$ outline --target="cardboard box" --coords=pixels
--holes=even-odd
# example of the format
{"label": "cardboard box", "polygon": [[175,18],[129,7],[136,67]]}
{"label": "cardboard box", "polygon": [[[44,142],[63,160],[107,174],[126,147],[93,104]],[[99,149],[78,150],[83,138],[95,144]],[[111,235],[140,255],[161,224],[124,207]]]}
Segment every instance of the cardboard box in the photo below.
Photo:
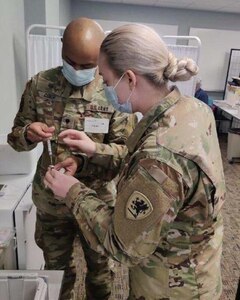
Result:
{"label": "cardboard box", "polygon": [[240,86],[235,86],[228,84],[227,86],[225,98],[228,103],[232,106],[235,106],[236,104],[240,104]]}

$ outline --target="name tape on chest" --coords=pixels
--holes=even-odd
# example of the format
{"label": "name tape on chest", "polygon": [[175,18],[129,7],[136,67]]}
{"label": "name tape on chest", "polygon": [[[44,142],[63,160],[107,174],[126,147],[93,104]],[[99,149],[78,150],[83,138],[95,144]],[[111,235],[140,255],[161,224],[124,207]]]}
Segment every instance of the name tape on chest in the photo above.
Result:
{"label": "name tape on chest", "polygon": [[84,122],[84,132],[91,133],[108,133],[109,129],[109,119],[103,118],[97,118],[89,117],[85,117]]}

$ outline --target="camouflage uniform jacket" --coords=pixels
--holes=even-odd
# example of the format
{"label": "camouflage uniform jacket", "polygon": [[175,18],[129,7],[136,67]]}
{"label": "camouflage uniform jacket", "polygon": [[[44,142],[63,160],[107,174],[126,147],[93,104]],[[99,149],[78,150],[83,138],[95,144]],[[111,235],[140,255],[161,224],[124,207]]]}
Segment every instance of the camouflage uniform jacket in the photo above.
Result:
{"label": "camouflage uniform jacket", "polygon": [[[116,112],[106,99],[103,87],[102,77],[97,74],[94,80],[82,88],[74,88],[64,77],[61,71],[61,67],[41,72],[32,78],[28,83],[22,97],[19,110],[14,121],[14,125],[11,132],[8,136],[8,142],[16,151],[27,151],[36,147],[37,143],[29,143],[25,138],[24,131],[27,125],[33,122],[41,122],[45,123],[49,126],[55,126],[55,132],[53,140],[51,142],[55,159],[54,163],[61,161],[72,154],[65,145],[58,142],[57,137],[60,131],[70,128],[87,131],[85,120],[91,118],[104,120],[109,126],[108,132],[101,130],[94,133],[87,132],[88,135],[96,142],[109,144],[108,148],[110,148],[112,153],[117,152],[119,157],[124,156],[126,151],[125,143],[131,132],[136,122],[136,117]],[[50,163],[50,159],[47,150],[46,142],[44,144],[44,150],[38,162],[33,184],[33,200],[39,210],[54,215],[60,216],[69,214],[69,210],[65,205],[54,198],[50,190],[46,190],[43,185],[43,178]],[[115,186],[113,182],[104,181],[101,177],[102,174],[98,174],[97,160],[95,157],[93,162],[84,158],[84,164],[81,171],[77,175],[85,184],[98,192],[98,196],[111,204],[115,195]],[[114,165],[116,160],[112,160]]]}
{"label": "camouflage uniform jacket", "polygon": [[94,191],[89,189],[80,182],[71,187],[65,200],[75,215],[83,233],[93,248],[111,255],[120,262],[129,266],[130,284],[130,292],[129,299],[169,299],[173,300],[186,299],[216,300],[221,296],[221,283],[220,264],[222,240],[222,220],[220,211],[225,195],[225,185],[221,157],[214,119],[212,112],[205,104],[193,98],[181,96],[176,88],[157,105],[150,110],[138,124],[127,142],[129,157],[118,184],[118,193],[114,212],[110,209],[99,199]]}

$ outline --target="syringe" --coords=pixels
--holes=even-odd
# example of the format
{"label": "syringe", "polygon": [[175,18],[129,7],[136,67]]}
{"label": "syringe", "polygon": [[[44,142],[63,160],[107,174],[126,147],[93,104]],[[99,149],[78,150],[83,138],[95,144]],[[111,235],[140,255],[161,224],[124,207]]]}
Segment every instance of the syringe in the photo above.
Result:
{"label": "syringe", "polygon": [[50,159],[50,166],[53,166],[53,156],[51,143],[50,139],[48,140],[47,141],[47,146]]}

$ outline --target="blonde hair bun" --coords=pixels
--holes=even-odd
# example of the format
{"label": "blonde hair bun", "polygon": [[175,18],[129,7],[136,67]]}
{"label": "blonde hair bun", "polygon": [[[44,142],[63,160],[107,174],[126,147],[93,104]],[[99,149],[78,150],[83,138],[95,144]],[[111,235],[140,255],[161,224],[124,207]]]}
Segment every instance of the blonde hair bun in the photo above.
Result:
{"label": "blonde hair bun", "polygon": [[132,70],[137,74],[142,75],[152,83],[157,86],[161,86],[162,84],[166,84],[167,80],[176,81],[184,81],[189,79],[198,73],[198,68],[195,62],[191,58],[186,58],[179,60],[170,52],[166,45],[154,29],[142,24],[131,23],[133,24],[126,24],[114,29],[113,31],[106,36],[101,46],[100,51],[105,54],[109,65],[119,77],[127,70]]}
{"label": "blonde hair bun", "polygon": [[198,65],[193,60],[189,58],[185,58],[177,60],[177,59],[170,51],[169,54],[169,63],[165,69],[163,74],[165,78],[170,80],[174,82],[179,81],[185,81],[189,80],[192,76],[194,76],[198,73],[199,69]]}

